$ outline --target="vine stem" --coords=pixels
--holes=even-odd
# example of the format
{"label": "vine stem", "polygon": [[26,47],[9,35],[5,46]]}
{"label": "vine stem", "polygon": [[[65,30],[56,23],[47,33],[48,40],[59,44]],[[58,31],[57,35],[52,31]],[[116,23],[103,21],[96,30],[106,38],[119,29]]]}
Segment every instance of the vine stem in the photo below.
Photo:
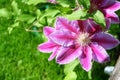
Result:
{"label": "vine stem", "polygon": [[76,6],[73,10],[74,11],[78,10],[79,9],[83,9],[83,7],[84,6],[80,5],[78,0],[75,0]]}
{"label": "vine stem", "polygon": [[36,30],[24,29],[28,32],[43,32],[40,30]]}
{"label": "vine stem", "polygon": [[79,7],[80,7],[80,5],[78,1],[79,0],[75,0],[76,5]]}
{"label": "vine stem", "polygon": [[42,32],[42,30],[33,30],[29,29],[31,28],[37,23],[40,18],[39,16],[39,18],[34,20],[31,25],[27,28],[24,29],[28,32]]}

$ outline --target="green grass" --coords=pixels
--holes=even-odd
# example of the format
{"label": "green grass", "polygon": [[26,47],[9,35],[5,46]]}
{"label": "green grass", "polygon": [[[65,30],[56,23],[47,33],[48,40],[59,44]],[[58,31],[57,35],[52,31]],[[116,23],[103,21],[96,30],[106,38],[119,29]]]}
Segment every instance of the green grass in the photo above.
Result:
{"label": "green grass", "polygon": [[44,54],[39,52],[37,49],[38,44],[42,43],[41,42],[40,37],[36,37],[31,33],[27,32],[23,29],[19,27],[14,29],[11,34],[8,34],[7,28],[9,24],[10,23],[2,19],[0,26],[0,80],[56,80],[57,77],[57,80],[62,80],[63,76],[63,66],[61,66],[57,64],[55,64],[55,61],[48,62],[48,60],[49,54]]}

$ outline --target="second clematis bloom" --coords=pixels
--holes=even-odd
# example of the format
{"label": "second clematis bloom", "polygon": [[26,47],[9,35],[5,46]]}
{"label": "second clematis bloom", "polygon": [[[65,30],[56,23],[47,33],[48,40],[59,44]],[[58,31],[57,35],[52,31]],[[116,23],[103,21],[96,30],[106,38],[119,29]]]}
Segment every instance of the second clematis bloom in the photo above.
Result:
{"label": "second clematis bloom", "polygon": [[[56,21],[56,24],[54,29],[47,35],[48,41],[49,41],[53,44],[52,45],[47,42],[44,43],[39,45],[38,49],[43,52],[47,50],[48,51],[50,52],[50,49],[53,53],[52,54],[53,59],[55,56],[56,58],[57,63],[61,64],[65,64],[69,63],[74,60],[77,59],[79,59],[81,65],[84,70],[89,71],[91,69],[92,65],[92,60],[96,61],[100,63],[104,62],[109,61],[109,56],[106,51],[105,49],[111,49],[119,44],[119,40],[116,39],[111,35],[105,32],[102,32],[102,28],[92,20],[90,19],[86,20],[82,20],[68,21],[68,20],[64,18],[58,17]],[[56,48],[57,46],[57,49],[55,49]],[[47,32],[49,32],[48,30]],[[55,50],[54,52],[54,48]],[[50,27],[49,28],[50,30]]]}
{"label": "second clematis bloom", "polygon": [[115,12],[116,11],[120,9],[120,2],[116,0],[90,0],[91,5],[90,8],[89,12],[91,13],[97,10],[99,10],[104,14],[105,18],[111,21],[111,23],[120,23],[120,22],[119,18]]}
{"label": "second clematis bloom", "polygon": [[55,4],[56,2],[56,0],[46,0],[49,2]]}

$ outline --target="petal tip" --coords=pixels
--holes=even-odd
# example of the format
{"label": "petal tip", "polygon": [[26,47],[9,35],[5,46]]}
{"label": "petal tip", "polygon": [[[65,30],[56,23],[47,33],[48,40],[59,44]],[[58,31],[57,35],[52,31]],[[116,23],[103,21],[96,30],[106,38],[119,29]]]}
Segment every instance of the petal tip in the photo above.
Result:
{"label": "petal tip", "polygon": [[103,63],[109,62],[110,61],[110,57],[105,58],[102,62]]}
{"label": "petal tip", "polygon": [[37,47],[37,50],[41,51],[41,45],[40,43]]}

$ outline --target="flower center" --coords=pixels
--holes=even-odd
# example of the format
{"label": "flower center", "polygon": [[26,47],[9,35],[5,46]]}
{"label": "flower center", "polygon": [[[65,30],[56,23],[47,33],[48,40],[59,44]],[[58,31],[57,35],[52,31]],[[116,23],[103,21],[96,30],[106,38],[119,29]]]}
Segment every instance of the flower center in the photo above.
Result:
{"label": "flower center", "polygon": [[84,46],[89,44],[90,42],[90,38],[88,33],[80,33],[77,38],[76,41],[80,46]]}

